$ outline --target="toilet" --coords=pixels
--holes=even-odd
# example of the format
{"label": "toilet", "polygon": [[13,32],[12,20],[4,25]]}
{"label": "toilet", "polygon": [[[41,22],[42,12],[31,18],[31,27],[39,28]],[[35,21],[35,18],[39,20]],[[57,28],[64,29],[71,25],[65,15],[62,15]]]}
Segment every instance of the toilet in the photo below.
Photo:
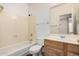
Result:
{"label": "toilet", "polygon": [[32,46],[29,50],[29,53],[33,55],[33,56],[37,56],[41,50],[42,46],[37,44],[37,45]]}
{"label": "toilet", "polygon": [[[41,42],[37,42],[37,44],[32,46],[29,50],[29,53],[33,55],[34,56],[38,56],[41,52],[42,46],[44,45],[40,44],[39,43]],[[41,40],[41,39],[40,38],[40,40]],[[39,41],[39,40],[38,39],[38,41]]]}

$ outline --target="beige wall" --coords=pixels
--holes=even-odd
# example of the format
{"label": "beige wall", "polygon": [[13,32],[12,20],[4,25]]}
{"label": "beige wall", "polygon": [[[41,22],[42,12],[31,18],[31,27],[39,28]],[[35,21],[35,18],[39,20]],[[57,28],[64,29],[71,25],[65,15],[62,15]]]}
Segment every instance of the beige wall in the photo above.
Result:
{"label": "beige wall", "polygon": [[35,16],[29,16],[28,19],[28,38],[29,40],[34,42],[34,40],[35,42],[37,38],[36,31],[36,21],[37,21]]}
{"label": "beige wall", "polygon": [[1,5],[5,8],[4,9],[0,14],[0,47],[8,46],[9,45],[17,44],[21,42],[29,40],[28,39],[28,19],[27,15],[28,17],[28,12],[25,10],[28,10],[27,4],[0,4]]}
{"label": "beige wall", "polygon": [[0,19],[0,47],[9,45],[18,43],[23,41],[27,41],[28,39],[28,18],[26,17],[22,17],[12,18],[7,16],[3,17],[5,16],[1,16]]}

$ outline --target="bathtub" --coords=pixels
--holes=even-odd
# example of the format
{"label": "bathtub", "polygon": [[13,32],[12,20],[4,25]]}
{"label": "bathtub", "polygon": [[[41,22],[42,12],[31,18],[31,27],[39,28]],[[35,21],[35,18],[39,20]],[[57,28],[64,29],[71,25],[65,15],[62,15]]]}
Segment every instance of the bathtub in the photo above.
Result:
{"label": "bathtub", "polygon": [[12,45],[6,47],[0,48],[0,56],[24,56],[28,54],[28,51],[31,46],[37,43],[34,42],[25,41],[20,43]]}

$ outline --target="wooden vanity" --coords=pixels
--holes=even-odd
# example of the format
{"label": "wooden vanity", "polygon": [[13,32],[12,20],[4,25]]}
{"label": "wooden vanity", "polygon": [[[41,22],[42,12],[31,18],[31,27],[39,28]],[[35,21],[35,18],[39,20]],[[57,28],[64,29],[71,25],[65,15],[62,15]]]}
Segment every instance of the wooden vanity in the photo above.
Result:
{"label": "wooden vanity", "polygon": [[79,54],[79,45],[74,44],[70,43],[69,43],[58,41],[53,40],[45,39],[44,44],[44,55],[47,56],[78,56]]}

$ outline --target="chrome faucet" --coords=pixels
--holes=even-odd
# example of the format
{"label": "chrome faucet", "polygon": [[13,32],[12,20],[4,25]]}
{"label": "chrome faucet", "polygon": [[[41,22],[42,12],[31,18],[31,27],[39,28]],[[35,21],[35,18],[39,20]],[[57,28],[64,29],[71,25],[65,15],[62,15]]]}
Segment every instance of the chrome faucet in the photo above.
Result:
{"label": "chrome faucet", "polygon": [[65,36],[63,35],[60,36],[61,38],[65,38]]}

